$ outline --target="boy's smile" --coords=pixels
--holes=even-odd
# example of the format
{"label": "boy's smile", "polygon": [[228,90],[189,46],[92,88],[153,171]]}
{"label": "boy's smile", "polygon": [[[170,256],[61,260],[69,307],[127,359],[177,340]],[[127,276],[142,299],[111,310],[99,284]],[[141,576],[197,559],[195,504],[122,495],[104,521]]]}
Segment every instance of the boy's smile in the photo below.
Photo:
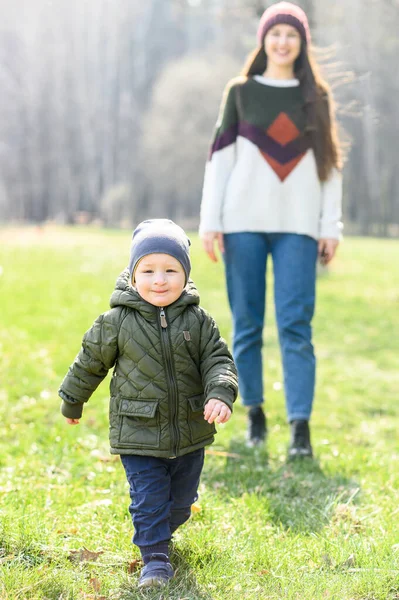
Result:
{"label": "boy's smile", "polygon": [[163,307],[170,305],[179,298],[185,286],[185,272],[180,262],[172,256],[162,253],[155,253],[144,256],[138,263],[134,273],[134,285],[142,298],[154,306]]}

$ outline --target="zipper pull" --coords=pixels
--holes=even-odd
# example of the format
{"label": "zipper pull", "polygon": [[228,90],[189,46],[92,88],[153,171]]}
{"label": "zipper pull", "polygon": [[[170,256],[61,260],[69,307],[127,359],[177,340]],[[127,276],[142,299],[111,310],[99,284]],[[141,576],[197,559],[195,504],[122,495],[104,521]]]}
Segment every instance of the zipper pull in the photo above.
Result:
{"label": "zipper pull", "polygon": [[165,312],[163,307],[161,307],[160,312],[160,319],[161,327],[163,328],[167,328],[168,324],[167,323]]}
{"label": "zipper pull", "polygon": [[189,331],[183,331],[183,335],[185,340],[188,341],[192,340],[191,339],[191,336]]}

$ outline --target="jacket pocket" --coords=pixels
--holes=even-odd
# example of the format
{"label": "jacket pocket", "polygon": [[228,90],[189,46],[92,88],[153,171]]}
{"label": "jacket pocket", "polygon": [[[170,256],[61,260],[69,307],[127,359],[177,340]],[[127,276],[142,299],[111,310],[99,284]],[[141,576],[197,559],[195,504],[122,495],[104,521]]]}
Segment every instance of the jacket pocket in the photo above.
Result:
{"label": "jacket pocket", "polygon": [[158,409],[159,401],[156,399],[148,399],[142,400],[127,398],[121,398],[118,411],[119,419],[119,446],[126,447],[159,448],[160,434],[159,413]]}
{"label": "jacket pocket", "polygon": [[199,394],[188,398],[189,407],[188,414],[188,423],[190,432],[191,442],[196,443],[211,437],[217,432],[214,424],[209,424],[204,418],[204,404],[205,398],[203,394]]}

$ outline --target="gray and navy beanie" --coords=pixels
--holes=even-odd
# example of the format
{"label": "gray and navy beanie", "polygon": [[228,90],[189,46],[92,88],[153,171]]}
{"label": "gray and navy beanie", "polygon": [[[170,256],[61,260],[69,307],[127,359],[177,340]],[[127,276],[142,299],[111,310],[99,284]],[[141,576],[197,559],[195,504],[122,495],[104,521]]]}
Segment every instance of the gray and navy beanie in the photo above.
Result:
{"label": "gray and navy beanie", "polygon": [[152,219],[141,222],[136,228],[133,233],[130,253],[129,270],[131,280],[138,263],[144,256],[155,253],[162,253],[170,255],[180,262],[184,270],[187,284],[191,269],[191,264],[189,254],[189,247],[191,243],[183,229],[172,221],[168,219]]}

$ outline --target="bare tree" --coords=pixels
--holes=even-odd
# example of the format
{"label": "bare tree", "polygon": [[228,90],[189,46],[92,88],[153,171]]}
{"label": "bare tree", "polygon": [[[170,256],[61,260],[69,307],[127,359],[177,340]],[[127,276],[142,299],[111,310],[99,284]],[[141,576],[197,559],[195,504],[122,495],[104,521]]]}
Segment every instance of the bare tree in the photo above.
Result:
{"label": "bare tree", "polygon": [[[0,222],[12,219],[38,221],[49,219],[72,222],[83,211],[89,219],[101,218],[113,224],[132,222],[149,215],[162,214],[197,222],[205,158],[224,83],[239,72],[246,54],[254,47],[258,16],[275,0],[84,0],[12,0],[0,0],[1,12],[0,37]],[[322,0],[297,0],[309,15],[315,44],[334,48],[336,68],[328,72],[339,107],[338,118],[353,140],[345,175],[345,208],[346,232],[396,236],[399,230],[399,173],[395,164],[399,122],[396,117],[399,82],[396,72],[398,12],[396,0],[337,0],[333,3]],[[351,84],[343,85],[342,73],[352,71],[355,77]]]}

